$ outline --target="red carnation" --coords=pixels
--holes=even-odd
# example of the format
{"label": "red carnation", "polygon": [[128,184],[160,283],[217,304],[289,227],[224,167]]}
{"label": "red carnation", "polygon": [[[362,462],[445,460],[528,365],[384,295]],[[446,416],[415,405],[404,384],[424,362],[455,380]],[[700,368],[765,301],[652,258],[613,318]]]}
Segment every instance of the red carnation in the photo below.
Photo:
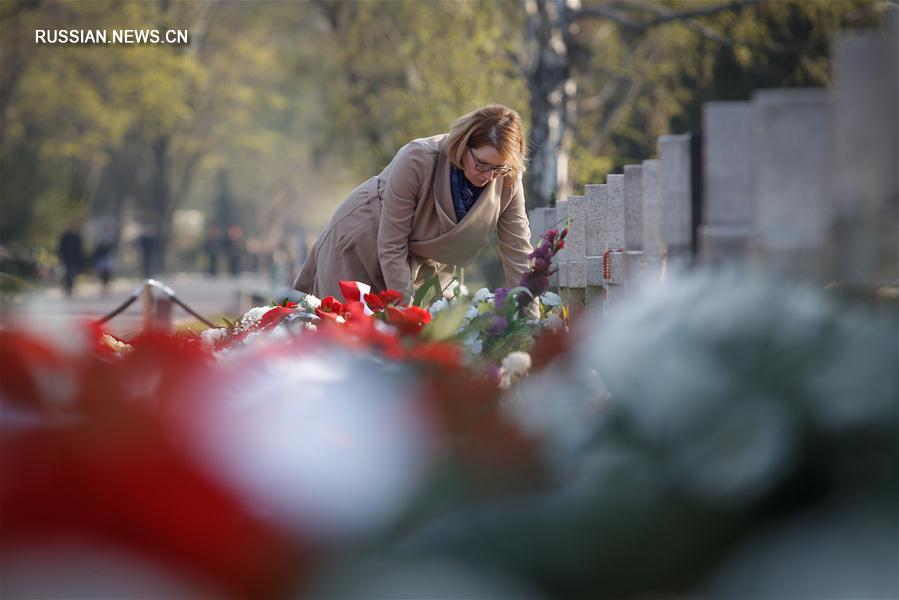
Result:
{"label": "red carnation", "polygon": [[336,323],[338,318],[341,316],[338,314],[324,310],[320,307],[315,309],[315,314],[319,317],[324,321],[330,321]]}
{"label": "red carnation", "polygon": [[447,369],[456,369],[460,367],[462,363],[462,357],[458,346],[454,344],[443,342],[431,342],[417,345],[409,351],[408,356],[413,360],[429,363],[435,366]]}
{"label": "red carnation", "polygon": [[317,314],[319,312],[332,313],[344,317],[347,310],[347,306],[337,300],[332,296],[328,296],[322,300],[320,305],[316,310]]}
{"label": "red carnation", "polygon": [[273,327],[277,325],[293,312],[291,308],[284,306],[277,306],[264,313],[259,322],[259,329],[265,329],[269,327]]}
{"label": "red carnation", "polygon": [[425,325],[430,321],[431,317],[430,313],[426,310],[415,306],[410,306],[406,307],[402,310],[393,306],[386,307],[387,322],[397,327],[402,333],[410,335],[417,335]]}
{"label": "red carnation", "polygon": [[384,291],[379,294],[384,303],[388,305],[395,305],[401,302],[403,298],[402,294],[395,290],[389,289]]}
{"label": "red carnation", "polygon": [[374,294],[365,294],[364,297],[365,302],[371,311],[376,312],[383,311],[387,305],[387,303],[380,295]]}

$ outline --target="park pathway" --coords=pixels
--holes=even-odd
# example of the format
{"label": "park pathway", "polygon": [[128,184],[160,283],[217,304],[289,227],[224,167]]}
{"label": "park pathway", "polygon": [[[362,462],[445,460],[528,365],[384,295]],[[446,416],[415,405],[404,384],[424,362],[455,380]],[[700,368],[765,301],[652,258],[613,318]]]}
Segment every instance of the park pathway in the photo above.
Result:
{"label": "park pathway", "polygon": [[[137,279],[117,279],[111,284],[109,292],[104,296],[99,285],[95,281],[87,280],[80,281],[73,297],[67,298],[59,287],[42,289],[3,306],[1,319],[8,323],[23,318],[35,319],[52,328],[83,319],[95,319],[108,313],[127,300],[141,281]],[[238,277],[225,277],[213,278],[199,273],[182,273],[157,277],[160,281],[172,288],[180,299],[202,315],[218,323],[221,316],[232,318],[248,308],[253,294],[269,297],[273,292],[269,279],[259,274],[245,273]],[[142,307],[140,302],[136,302],[124,312],[108,323],[108,328],[116,335],[129,337],[140,329],[142,321]],[[176,306],[173,313],[174,324],[195,323],[195,319]]]}

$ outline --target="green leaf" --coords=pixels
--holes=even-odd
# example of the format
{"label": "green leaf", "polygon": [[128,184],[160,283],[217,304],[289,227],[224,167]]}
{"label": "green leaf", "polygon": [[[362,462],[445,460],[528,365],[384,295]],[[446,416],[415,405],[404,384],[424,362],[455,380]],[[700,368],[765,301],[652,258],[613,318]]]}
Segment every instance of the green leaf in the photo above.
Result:
{"label": "green leaf", "polygon": [[527,287],[523,286],[519,286],[512,289],[508,292],[507,297],[514,297],[523,292],[533,298],[533,294]]}
{"label": "green leaf", "polygon": [[[517,313],[519,309],[518,302],[518,296],[523,293],[530,297],[531,301],[532,301],[534,297],[532,292],[527,288],[523,286],[518,286],[509,291],[504,302],[504,308],[512,314]],[[530,302],[522,306],[522,308],[527,306]]]}
{"label": "green leaf", "polygon": [[420,336],[423,339],[430,341],[444,341],[454,337],[464,322],[466,313],[468,309],[468,304],[459,303],[437,313],[432,320],[423,329]]}
{"label": "green leaf", "polygon": [[422,284],[416,292],[412,301],[412,305],[423,308],[427,308],[431,303],[433,299],[441,295],[442,291],[440,283],[439,277],[435,275]]}

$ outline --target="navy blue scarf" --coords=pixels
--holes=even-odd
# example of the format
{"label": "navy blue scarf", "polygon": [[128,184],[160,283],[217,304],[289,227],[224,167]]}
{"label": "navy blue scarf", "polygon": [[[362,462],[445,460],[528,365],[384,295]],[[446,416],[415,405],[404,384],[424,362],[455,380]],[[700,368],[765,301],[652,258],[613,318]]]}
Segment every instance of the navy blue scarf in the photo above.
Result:
{"label": "navy blue scarf", "polygon": [[457,224],[469,212],[483,189],[476,186],[469,181],[461,170],[453,166],[451,169],[451,189],[455,214],[457,219]]}

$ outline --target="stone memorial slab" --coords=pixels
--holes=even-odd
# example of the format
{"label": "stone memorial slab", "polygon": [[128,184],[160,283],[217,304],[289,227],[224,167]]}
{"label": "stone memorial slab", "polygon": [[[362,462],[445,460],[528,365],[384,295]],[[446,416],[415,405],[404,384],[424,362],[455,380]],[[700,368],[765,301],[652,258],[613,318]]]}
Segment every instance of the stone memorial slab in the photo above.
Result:
{"label": "stone memorial slab", "polygon": [[661,137],[659,141],[661,190],[662,196],[662,234],[666,245],[668,261],[684,262],[692,257],[692,228],[691,143],[689,135],[667,135]]}
{"label": "stone memorial slab", "polygon": [[643,251],[625,251],[623,258],[623,268],[626,290],[629,295],[638,288],[643,272]]}
{"label": "stone memorial slab", "polygon": [[585,210],[582,197],[574,196],[569,196],[558,203],[559,216],[563,221],[560,226],[567,226],[569,230],[565,242],[565,247],[560,253],[563,257],[560,267],[560,295],[563,301],[574,314],[583,310],[586,303],[586,271],[584,258],[585,244],[585,229],[584,218]]}
{"label": "stone memorial slab", "polygon": [[609,194],[609,205],[607,223],[608,239],[607,248],[602,260],[603,276],[608,288],[606,301],[613,304],[623,298],[625,294],[626,274],[624,267],[624,250],[626,230],[625,187],[625,176],[621,174],[610,174],[607,178],[607,183]]}
{"label": "stone memorial slab", "polygon": [[833,180],[832,193],[834,210],[828,266],[830,279],[857,286],[866,286],[889,282],[894,284],[897,278],[897,254],[899,250],[899,145],[899,71],[895,24],[898,12],[894,11],[893,20],[886,35],[875,33],[853,33],[841,35],[835,42],[832,64],[833,76]]}
{"label": "stone memorial slab", "polygon": [[587,286],[602,286],[606,283],[603,277],[602,260],[602,256],[586,256],[586,268]]}
{"label": "stone memorial slab", "polygon": [[569,196],[567,205],[570,228],[566,241],[566,245],[568,268],[568,288],[586,288],[587,284],[586,269],[586,243],[587,199],[583,196]]}
{"label": "stone memorial slab", "polygon": [[626,224],[625,195],[625,176],[621,174],[611,174],[607,176],[608,199],[607,234],[606,249],[619,250],[625,247]]}
{"label": "stone memorial slab", "polygon": [[624,170],[625,232],[625,250],[630,251],[642,251],[643,247],[642,188],[642,165],[625,165]]}
{"label": "stone memorial slab", "polygon": [[[545,227],[544,231],[553,228],[558,228],[557,219],[557,209],[553,207],[542,208],[543,212],[543,216]],[[549,276],[549,287],[552,289],[558,289],[559,285],[559,278],[558,271]],[[558,261],[554,260],[554,266],[558,266]]]}
{"label": "stone memorial slab", "polygon": [[751,228],[744,226],[716,225],[704,225],[699,228],[698,235],[700,262],[706,266],[739,265],[745,262],[748,249]]}
{"label": "stone memorial slab", "polygon": [[586,212],[586,256],[601,256],[607,247],[608,233],[609,198],[608,188],[607,184],[585,184]]}
{"label": "stone memorial slab", "polygon": [[547,230],[546,221],[546,208],[536,208],[528,211],[528,215],[529,225],[531,236],[530,240],[533,248],[536,248],[540,240],[540,236]]}
{"label": "stone memorial slab", "polygon": [[[568,270],[567,259],[569,251],[567,247],[560,250],[556,255],[555,260],[558,266],[558,274],[557,272],[558,285],[560,289],[565,288],[567,291],[568,283]],[[555,208],[555,212],[557,227],[560,231],[564,226],[565,228],[568,215],[567,198],[557,200]]]}
{"label": "stone memorial slab", "polygon": [[750,102],[710,102],[703,105],[704,164],[704,195],[703,218],[704,224],[751,227],[754,220],[753,176],[751,162],[752,136],[752,110]]}
{"label": "stone memorial slab", "polygon": [[702,211],[703,223],[699,229],[699,255],[702,264],[715,265],[740,263],[745,260],[748,240],[754,223],[754,200],[751,158],[752,146],[752,110],[750,102],[710,102],[703,105],[704,166],[703,173],[704,194]]}
{"label": "stone memorial slab", "polygon": [[643,202],[642,179],[642,165],[626,165],[624,169],[625,217],[625,269],[626,287],[635,288],[640,277],[641,265],[643,258],[643,221],[642,210]]}
{"label": "stone memorial slab", "polygon": [[656,276],[660,273],[664,247],[662,224],[663,217],[660,182],[660,169],[659,160],[647,160],[642,162],[642,184],[643,248],[643,271],[648,275]]}
{"label": "stone memorial slab", "polygon": [[[587,283],[588,287],[603,285],[601,257],[606,248],[609,201],[607,184],[587,184],[585,188],[586,206],[586,250],[587,260],[586,267]],[[588,296],[594,298],[605,295],[594,289]]]}
{"label": "stone memorial slab", "polygon": [[606,273],[609,277],[608,281],[606,301],[607,305],[611,306],[625,299],[627,294],[626,278],[627,274],[626,253],[616,251],[609,252],[604,262],[606,266]]}
{"label": "stone memorial slab", "polygon": [[829,175],[830,163],[830,101],[828,91],[823,89],[781,89],[756,92],[753,96],[752,107],[753,134],[752,157],[756,210],[752,243],[754,251],[765,266],[783,275],[814,281],[821,278],[820,254],[826,244],[832,212]]}

